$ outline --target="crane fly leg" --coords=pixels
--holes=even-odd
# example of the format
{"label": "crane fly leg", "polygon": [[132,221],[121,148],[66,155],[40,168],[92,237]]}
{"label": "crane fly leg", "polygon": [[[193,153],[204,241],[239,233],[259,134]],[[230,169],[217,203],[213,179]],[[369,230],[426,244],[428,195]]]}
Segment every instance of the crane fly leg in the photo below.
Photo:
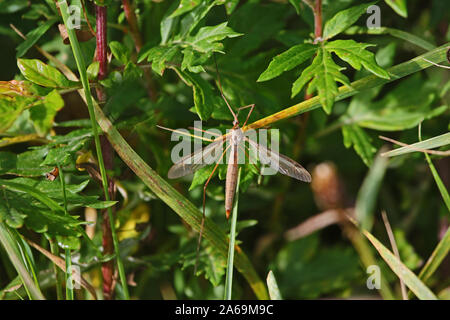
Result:
{"label": "crane fly leg", "polygon": [[227,146],[219,159],[213,169],[204,186],[203,191],[203,198],[202,217],[201,224],[198,241],[197,246],[195,263],[194,270],[194,274],[196,274],[199,254],[202,237],[204,225],[205,217],[205,211],[206,193],[206,189],[220,163],[227,151],[230,146]]}

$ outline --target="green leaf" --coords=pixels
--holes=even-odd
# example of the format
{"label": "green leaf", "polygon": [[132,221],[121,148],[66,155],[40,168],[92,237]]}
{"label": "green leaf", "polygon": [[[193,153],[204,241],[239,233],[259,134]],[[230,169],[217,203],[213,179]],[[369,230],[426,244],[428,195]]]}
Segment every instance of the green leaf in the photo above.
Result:
{"label": "green leaf", "polygon": [[35,29],[29,32],[26,36],[26,40],[22,43],[16,48],[17,52],[16,57],[18,58],[22,56],[40,39],[57,20],[58,19],[50,19],[45,22]]}
{"label": "green leaf", "polygon": [[23,176],[41,176],[48,172],[50,172],[53,168],[49,166],[42,166],[36,165],[42,161],[43,157],[49,152],[45,149],[36,149],[38,150],[27,151],[17,155],[13,153],[9,152],[0,152],[0,174],[9,174]]}
{"label": "green leaf", "polygon": [[178,6],[174,12],[168,17],[173,18],[174,18],[192,10],[202,2],[201,0],[181,0]]}
{"label": "green leaf", "polygon": [[369,94],[374,91],[359,94],[353,98],[347,110],[347,115],[343,117],[346,122],[357,123],[359,126],[383,131],[392,131],[403,130],[416,127],[421,122],[425,119],[436,116],[447,110],[446,106],[430,109],[433,101],[435,100],[436,94],[423,84],[424,79],[417,74],[403,81],[392,90],[387,93],[383,98],[373,101],[376,97],[379,90],[375,91],[374,94]]}
{"label": "green leaf", "polygon": [[15,121],[27,107],[29,103],[30,104],[35,100],[34,98],[24,97],[17,97],[13,99],[0,99],[0,133],[5,132],[8,128],[12,126]]}
{"label": "green leaf", "polygon": [[379,66],[375,60],[374,54],[366,49],[368,47],[372,44],[358,43],[353,40],[337,40],[328,43],[324,46],[327,50],[335,53],[343,60],[350,64],[354,68],[358,70],[363,66],[368,70],[379,77],[386,79],[390,78],[388,73],[384,69]]}
{"label": "green leaf", "polygon": [[162,76],[163,73],[166,67],[166,62],[170,62],[176,55],[180,53],[178,46],[157,46],[146,50],[143,48],[140,53],[138,57],[138,62],[142,62],[146,58],[148,62],[152,62],[152,69],[157,73]]}
{"label": "green leaf", "polygon": [[225,6],[227,14],[230,15],[231,15],[239,3],[240,0],[225,0],[224,6]]}
{"label": "green leaf", "polygon": [[200,185],[203,185],[211,174],[213,167],[212,165],[208,165],[210,166],[206,166],[196,171],[192,180],[191,184],[189,188],[189,191]]}
{"label": "green leaf", "polygon": [[58,88],[70,88],[75,87],[79,84],[69,80],[60,72],[55,68],[46,64],[41,61],[37,59],[18,59],[17,64],[21,72],[25,78],[37,84],[45,87]]}
{"label": "green leaf", "polygon": [[365,13],[368,7],[376,3],[377,2],[369,2],[371,3],[366,3],[349,8],[345,10],[340,11],[332,18],[328,20],[325,24],[323,34],[323,39],[329,39],[333,37],[342,32],[352,25],[358,20],[361,15]]}
{"label": "green leaf", "polygon": [[183,81],[189,86],[193,88],[193,94],[195,109],[197,113],[201,120],[206,120],[210,117],[213,110],[221,107],[222,99],[213,92],[213,88],[211,84],[199,75],[191,73],[186,71],[182,71],[178,68],[174,68],[174,69]]}
{"label": "green leaf", "polygon": [[447,256],[450,250],[450,226],[444,235],[441,240],[433,251],[426,263],[419,274],[419,277],[422,281],[427,282],[431,276],[437,269],[442,262]]}
{"label": "green leaf", "polygon": [[116,59],[120,61],[123,65],[126,65],[130,60],[130,55],[131,55],[127,47],[126,47],[121,43],[117,41],[111,41],[109,44],[112,53]]}
{"label": "green leaf", "polygon": [[286,51],[280,54],[273,58],[266,70],[260,75],[257,81],[260,82],[269,80],[274,78],[278,76],[284,72],[288,71],[299,65],[311,57],[317,50],[317,46],[310,44],[300,44],[292,47]]}
{"label": "green leaf", "polygon": [[372,163],[372,160],[376,150],[371,143],[371,139],[364,130],[357,125],[354,124],[350,125],[344,125],[342,128],[343,139],[344,145],[347,148],[353,147],[358,155],[359,155],[365,164],[370,167]]}
{"label": "green leaf", "polygon": [[407,18],[408,15],[407,10],[407,0],[385,0],[385,1],[396,13],[404,18]]}
{"label": "green leaf", "polygon": [[9,208],[5,205],[1,203],[0,204],[0,223],[4,222],[9,226],[12,228],[18,228],[22,227],[26,215],[20,212],[15,208],[13,207]]}
{"label": "green leaf", "polygon": [[450,144],[450,133],[446,133],[423,141],[417,142],[408,146],[402,147],[385,153],[384,156],[390,157],[404,154],[412,152],[416,152],[417,149],[427,150],[436,148]]}
{"label": "green leaf", "polygon": [[300,2],[303,0],[289,0],[289,2],[293,5],[295,9],[297,14],[299,15],[301,11],[300,8],[301,10],[300,6]]}
{"label": "green leaf", "polygon": [[322,48],[318,50],[318,52],[311,65],[304,70],[299,78],[294,83],[292,87],[292,97],[298,94],[303,87],[305,85],[311,80],[307,93],[310,93],[316,90],[318,91],[320,102],[325,112],[329,114],[330,113],[336,96],[338,92],[336,81],[337,81],[350,87],[349,79],[339,71],[345,68],[337,66],[334,61],[333,61],[329,52]]}
{"label": "green leaf", "polygon": [[68,144],[64,146],[54,148],[49,151],[45,159],[41,164],[41,166],[49,165],[53,166],[60,165],[67,165],[70,161],[70,159],[75,159],[75,153],[79,150],[84,146],[88,139],[78,139],[72,141]]}
{"label": "green leaf", "polygon": [[30,110],[30,117],[38,133],[42,136],[46,134],[51,128],[56,114],[64,105],[64,101],[56,89],[52,91],[45,97],[44,96],[43,103],[33,107]]}
{"label": "green leaf", "polygon": [[390,251],[370,233],[363,229],[361,231],[368,239],[373,245],[383,259],[389,266],[391,269],[419,299],[424,300],[436,300],[437,298],[429,288],[409,269]]}
{"label": "green leaf", "polygon": [[88,66],[87,71],[88,79],[90,80],[96,80],[98,75],[100,62],[98,61],[94,61]]}
{"label": "green leaf", "polygon": [[271,300],[282,300],[282,297],[280,292],[278,286],[277,282],[273,273],[271,269],[269,272],[266,280],[270,297]]}
{"label": "green leaf", "polygon": [[386,158],[378,155],[375,160],[363,182],[362,186],[358,192],[355,208],[356,218],[360,226],[367,230],[371,230],[373,224],[376,201],[383,177],[384,177],[388,162]]}
{"label": "green leaf", "polygon": [[242,35],[241,33],[237,33],[227,26],[227,22],[214,26],[201,27],[196,35],[187,37],[188,38],[184,41],[188,44],[192,46],[194,50],[205,53],[210,51],[215,52],[222,52],[223,47],[223,43],[217,42],[227,38],[232,38],[237,37]]}

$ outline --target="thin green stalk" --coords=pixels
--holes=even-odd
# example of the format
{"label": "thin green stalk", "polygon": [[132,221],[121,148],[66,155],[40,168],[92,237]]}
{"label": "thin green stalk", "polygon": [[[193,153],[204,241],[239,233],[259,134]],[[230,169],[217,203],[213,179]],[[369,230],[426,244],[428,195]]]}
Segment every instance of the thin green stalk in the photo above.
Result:
{"label": "thin green stalk", "polygon": [[8,227],[4,223],[0,223],[0,242],[3,246],[9,257],[11,262],[14,266],[19,276],[30,299],[45,300],[45,299],[40,290],[36,285],[33,280],[31,275],[30,275],[22,258],[16,242]]}
{"label": "thin green stalk", "polygon": [[[73,300],[74,295],[73,294],[73,290],[72,271],[71,254],[70,249],[65,249],[65,258],[66,270],[65,274],[66,288],[66,300]],[[58,163],[59,174],[63,196],[64,204],[64,210],[66,215],[68,215],[67,202],[65,184],[64,174],[59,164]]]}
{"label": "thin green stalk", "polygon": [[[54,271],[55,275],[56,287],[57,300],[63,300],[62,283],[61,275],[62,276],[60,269],[59,271],[59,269],[56,264],[53,264]],[[57,244],[53,239],[49,239],[51,253],[56,256],[59,256],[59,248]]]}
{"label": "thin green stalk", "polygon": [[[102,154],[100,141],[94,112],[93,101],[90,90],[84,59],[77,39],[74,30],[68,27],[67,23],[68,19],[68,8],[66,0],[63,0],[59,2],[61,14],[68,33],[70,42],[80,76],[84,91],[92,127],[96,149],[97,157],[101,175],[104,192],[105,201],[109,201],[108,182]],[[107,210],[109,218],[113,240],[114,248],[119,276],[123,290],[123,293],[126,300],[129,300],[129,294],[123,263],[120,256],[119,243],[115,228],[114,217],[110,206]]]}
{"label": "thin green stalk", "polygon": [[241,173],[241,168],[239,168],[237,180],[237,184],[235,193],[235,197],[232,215],[231,222],[230,234],[229,239],[229,244],[227,264],[227,268],[225,286],[225,295],[224,300],[231,300],[232,296],[232,285],[233,279],[234,259],[235,245],[236,229],[238,209],[238,203],[239,189]]}

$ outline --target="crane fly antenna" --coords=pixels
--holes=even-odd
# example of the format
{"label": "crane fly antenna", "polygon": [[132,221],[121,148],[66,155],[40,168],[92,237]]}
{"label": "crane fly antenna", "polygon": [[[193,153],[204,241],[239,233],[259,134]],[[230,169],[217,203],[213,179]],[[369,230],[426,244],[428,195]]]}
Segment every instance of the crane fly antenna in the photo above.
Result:
{"label": "crane fly antenna", "polygon": [[231,107],[224,94],[223,91],[221,83],[220,72],[219,74],[218,65],[216,59],[215,53],[213,53],[213,56],[215,64],[217,76],[219,88],[220,92],[222,97],[226,103],[229,109],[232,114],[235,121],[238,121],[237,116]]}

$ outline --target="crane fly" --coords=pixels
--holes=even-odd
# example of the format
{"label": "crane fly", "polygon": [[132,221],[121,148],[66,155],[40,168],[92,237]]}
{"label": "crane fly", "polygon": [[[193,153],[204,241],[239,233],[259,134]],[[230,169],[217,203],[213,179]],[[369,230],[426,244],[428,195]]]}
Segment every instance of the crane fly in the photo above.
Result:
{"label": "crane fly", "polygon": [[[224,135],[220,135],[209,131],[193,128],[209,134],[216,137],[215,139],[207,139],[203,137],[194,136],[194,137],[212,142],[209,145],[202,149],[197,150],[179,160],[168,170],[168,179],[176,179],[191,174],[209,164],[216,163],[203,188],[203,212],[197,247],[197,255],[195,269],[196,270],[198,255],[204,226],[205,216],[206,189],[210,181],[218,167],[230,149],[228,161],[226,161],[227,169],[225,187],[225,207],[226,217],[228,220],[233,206],[233,202],[236,189],[238,174],[238,154],[239,150],[244,152],[249,157],[248,153],[242,145],[243,142],[247,142],[250,147],[259,151],[259,158],[262,163],[268,163],[271,168],[283,174],[301,181],[307,182],[311,182],[311,176],[307,170],[298,163],[288,157],[271,150],[247,137],[242,130],[246,125],[255,106],[254,104],[239,108],[238,112],[243,109],[250,108],[243,126],[241,128],[237,115],[231,107],[223,93],[219,78],[218,82],[221,94],[227,106],[233,117],[233,126],[228,134]],[[172,131],[178,133],[187,134],[173,129],[158,126],[159,128]],[[223,152],[217,152],[217,150],[222,150],[225,143],[227,146]],[[206,158],[210,161],[197,161]]]}

